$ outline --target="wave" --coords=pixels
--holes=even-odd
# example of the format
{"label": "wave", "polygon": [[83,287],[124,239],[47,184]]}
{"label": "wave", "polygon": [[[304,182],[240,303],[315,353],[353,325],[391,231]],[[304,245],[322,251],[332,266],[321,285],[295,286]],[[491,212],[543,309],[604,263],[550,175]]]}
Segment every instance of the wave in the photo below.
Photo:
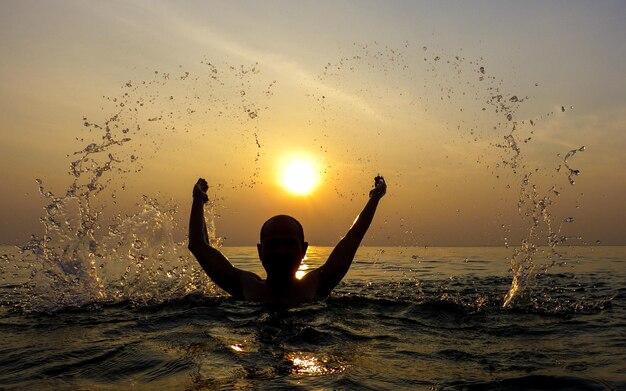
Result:
{"label": "wave", "polygon": [[448,391],[465,390],[469,391],[478,390],[497,390],[524,391],[529,390],[544,391],[555,391],[559,390],[566,391],[601,391],[619,389],[618,384],[614,383],[610,383],[598,380],[580,377],[539,375],[529,375],[525,376],[486,381],[475,380],[477,381],[458,380],[449,382],[439,385],[438,389]]}
{"label": "wave", "polygon": [[[563,283],[562,278],[557,275],[543,281],[543,285],[535,287],[532,292],[520,296],[514,306],[502,307],[502,296],[506,289],[508,279],[503,277],[468,278],[456,278],[453,283],[449,279],[421,281],[417,287],[414,281],[375,282],[348,281],[341,284],[328,299],[316,303],[293,307],[289,311],[306,310],[316,305],[337,308],[346,308],[386,312],[401,311],[405,313],[447,313],[459,316],[479,316],[487,314],[508,313],[566,316],[595,313],[611,308],[613,301],[622,297],[609,289],[601,290],[581,289],[579,283],[569,287]],[[68,311],[95,311],[107,308],[125,307],[145,311],[158,311],[164,308],[187,308],[195,306],[219,306],[228,303],[237,303],[241,306],[264,307],[253,303],[237,302],[207,280],[202,289],[190,290],[182,289],[179,284],[173,285],[166,278],[142,287],[135,287],[141,294],[111,298],[103,295],[83,297],[79,300],[64,301],[69,293],[48,292],[35,298],[4,300],[5,308],[24,313],[60,313]],[[19,291],[17,285],[4,285],[3,290]]]}

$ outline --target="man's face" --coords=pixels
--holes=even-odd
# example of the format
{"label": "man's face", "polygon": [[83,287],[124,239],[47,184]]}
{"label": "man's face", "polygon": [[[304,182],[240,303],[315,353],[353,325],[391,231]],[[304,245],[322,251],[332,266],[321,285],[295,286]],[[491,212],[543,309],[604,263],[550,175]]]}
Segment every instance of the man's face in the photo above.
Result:
{"label": "man's face", "polygon": [[299,228],[296,223],[288,219],[278,219],[268,222],[263,230],[263,238],[258,246],[259,256],[266,271],[270,275],[286,278],[292,278],[298,269],[305,254],[307,247],[307,243],[301,240]]}

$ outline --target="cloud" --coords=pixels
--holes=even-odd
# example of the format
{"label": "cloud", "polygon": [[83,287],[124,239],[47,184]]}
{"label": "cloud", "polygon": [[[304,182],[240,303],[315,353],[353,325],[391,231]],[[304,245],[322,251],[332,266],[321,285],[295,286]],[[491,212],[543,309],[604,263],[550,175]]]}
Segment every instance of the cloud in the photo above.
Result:
{"label": "cloud", "polygon": [[[322,82],[310,71],[304,66],[283,54],[256,49],[231,39],[205,25],[202,25],[182,16],[180,12],[172,8],[171,3],[163,3],[157,4],[151,1],[145,3],[146,12],[156,13],[160,20],[158,24],[167,26],[168,33],[176,33],[180,39],[188,40],[226,54],[238,57],[246,61],[259,63],[293,82],[302,84],[305,89],[315,91],[319,94],[347,103],[362,113],[377,120],[382,120],[382,116],[361,97]],[[128,23],[128,17],[122,18]]]}

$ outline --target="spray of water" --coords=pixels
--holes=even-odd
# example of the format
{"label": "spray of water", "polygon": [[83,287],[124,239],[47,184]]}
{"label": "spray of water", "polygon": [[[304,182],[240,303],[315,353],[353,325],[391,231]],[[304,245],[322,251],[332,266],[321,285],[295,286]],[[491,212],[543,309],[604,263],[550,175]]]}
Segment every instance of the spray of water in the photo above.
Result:
{"label": "spray of water", "polygon": [[[220,121],[241,132],[242,140],[254,136],[256,147],[249,156],[257,162],[261,155],[256,122],[261,110],[250,97],[268,96],[268,83],[260,78],[257,65],[236,67],[225,64],[218,66],[204,60],[196,76],[184,70],[175,74],[156,71],[150,80],[125,82],[118,97],[103,97],[114,113],[101,121],[82,118],[87,137],[79,138],[88,145],[73,153],[69,166],[70,183],[64,194],[58,195],[47,189],[43,180],[37,179],[40,194],[48,202],[42,217],[43,235],[35,235],[22,247],[20,261],[9,264],[19,274],[29,273],[20,295],[24,300],[16,305],[27,311],[52,311],[62,308],[130,301],[139,305],[196,293],[214,296],[218,291],[195,261],[190,258],[185,242],[175,240],[176,233],[180,231],[176,225],[177,206],[143,194],[131,213],[122,213],[117,206],[127,194],[127,188],[168,142],[182,134],[194,138],[189,131],[195,127]],[[211,243],[218,248],[222,240],[217,234],[215,222],[217,199],[207,203],[208,226]],[[254,171],[239,183],[226,184],[233,187],[254,186],[259,173],[257,164]]]}
{"label": "spray of water", "polygon": [[[177,207],[144,195],[131,213],[118,213],[106,218],[126,193],[127,185],[171,140],[179,138],[191,143],[199,137],[212,137],[199,129],[209,129],[220,121],[228,123],[230,134],[238,134],[239,139],[230,141],[233,147],[251,145],[251,150],[240,147],[256,163],[262,158],[259,121],[277,81],[263,78],[259,64],[232,66],[203,60],[199,71],[155,72],[150,80],[124,82],[119,96],[103,98],[110,106],[103,120],[82,119],[87,134],[86,147],[74,153],[69,165],[71,182],[63,196],[47,190],[43,180],[37,180],[40,192],[48,202],[42,220],[44,235],[33,237],[22,249],[22,262],[12,266],[29,272],[26,300],[19,305],[26,310],[52,311],[59,308],[125,301],[146,303],[193,293],[212,295],[217,291],[189,254],[184,243],[175,241]],[[328,144],[348,145],[347,153],[364,167],[377,166],[380,158],[376,151],[362,150],[351,138],[392,139],[391,127],[402,126],[397,119],[407,117],[415,128],[420,116],[428,115],[440,122],[442,130],[454,133],[456,142],[489,147],[478,152],[477,163],[486,160],[483,155],[495,156],[496,164],[485,163],[493,175],[513,178],[505,185],[519,187],[518,212],[527,222],[527,234],[511,256],[512,285],[504,300],[505,307],[532,285],[536,276],[552,267],[558,260],[557,247],[569,239],[561,234],[562,223],[556,229],[551,209],[562,188],[556,184],[542,194],[535,178],[550,168],[532,167],[524,160],[524,147],[530,144],[536,124],[553,112],[527,119],[518,118],[518,111],[528,98],[505,92],[505,83],[489,73],[482,58],[472,59],[423,46],[416,49],[407,42],[397,48],[379,44],[356,44],[346,51],[349,55],[325,64],[311,90],[307,93],[320,134],[313,139],[322,153],[328,153]],[[237,173],[231,187],[254,186],[260,175],[259,164],[252,173],[232,166]],[[572,186],[579,170],[572,168],[572,160],[583,147],[568,151],[556,172],[564,173]],[[216,202],[210,202],[208,227],[214,246],[222,244],[215,227]],[[344,118],[346,107],[355,112],[352,127],[337,133],[337,118]],[[553,255],[548,263],[536,264],[535,259],[539,246],[548,246]],[[405,232],[412,245],[419,244],[408,227]]]}
{"label": "spray of water", "polygon": [[[562,176],[553,177],[552,172],[565,173],[568,183],[573,186],[580,171],[571,167],[571,160],[576,153],[584,151],[584,146],[568,152],[556,168],[548,165],[534,166],[526,161],[526,150],[530,149],[537,124],[566,111],[565,106],[528,118],[520,118],[519,113],[529,98],[510,91],[505,82],[489,72],[483,58],[468,58],[461,54],[450,54],[440,49],[423,46],[416,50],[406,41],[400,48],[377,44],[355,44],[350,55],[325,65],[318,79],[341,90],[350,92],[351,104],[362,114],[353,120],[358,123],[365,114],[396,126],[403,126],[394,121],[396,116],[410,117],[410,112],[415,112],[417,116],[427,116],[440,123],[441,131],[452,131],[454,135],[452,142],[467,142],[467,155],[478,154],[477,163],[484,161],[492,175],[505,180],[503,188],[519,188],[517,207],[525,233],[519,246],[515,247],[510,258],[512,273],[512,284],[503,301],[503,306],[508,307],[525,291],[532,289],[535,278],[560,262],[558,247],[568,241],[581,238],[563,235],[563,224],[573,223],[573,218],[567,217],[559,223],[553,211],[560,193],[566,190],[561,186]],[[327,91],[312,95],[321,115],[336,111],[337,100],[329,99]],[[376,152],[348,151],[359,160],[369,163],[377,161]],[[407,128],[408,133],[419,128],[419,118],[414,118],[413,129]],[[373,140],[380,136],[382,125],[377,125],[377,134],[369,135]],[[407,245],[419,245],[419,240],[411,239]],[[416,67],[418,56],[423,58],[422,65]],[[392,129],[385,129],[386,137],[392,136]],[[337,124],[323,122],[329,129]],[[505,245],[509,248],[509,239],[504,237]],[[411,231],[405,230],[405,234],[410,235]],[[537,257],[539,251],[543,257]]]}

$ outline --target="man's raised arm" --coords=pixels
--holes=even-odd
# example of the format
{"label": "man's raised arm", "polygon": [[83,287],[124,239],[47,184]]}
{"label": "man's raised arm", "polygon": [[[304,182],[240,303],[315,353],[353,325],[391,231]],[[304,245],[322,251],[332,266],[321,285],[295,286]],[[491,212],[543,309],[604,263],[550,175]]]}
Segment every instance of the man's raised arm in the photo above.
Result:
{"label": "man's raised arm", "polygon": [[204,179],[200,178],[194,187],[193,192],[193,201],[190,218],[189,227],[189,242],[188,247],[209,277],[222,289],[233,296],[238,298],[242,297],[242,289],[241,282],[243,271],[234,267],[221,252],[211,246],[209,242],[204,215],[204,203],[208,202],[208,197],[206,193],[208,189],[208,184]]}
{"label": "man's raised arm", "polygon": [[382,176],[375,177],[375,185],[369,194],[369,199],[361,213],[358,216],[344,238],[343,237],[333,250],[325,264],[314,272],[320,273],[316,277],[320,279],[316,295],[318,297],[326,297],[344,277],[348,271],[358,248],[371,223],[380,199],[386,194],[386,184]]}

